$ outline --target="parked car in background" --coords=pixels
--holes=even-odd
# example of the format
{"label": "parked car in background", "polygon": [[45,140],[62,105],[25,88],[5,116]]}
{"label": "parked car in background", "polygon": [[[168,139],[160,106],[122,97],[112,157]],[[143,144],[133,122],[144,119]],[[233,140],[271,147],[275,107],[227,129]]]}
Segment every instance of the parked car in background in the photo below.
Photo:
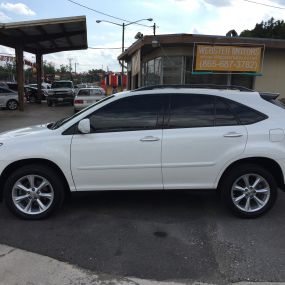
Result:
{"label": "parked car in background", "polygon": [[47,103],[48,106],[51,106],[56,103],[65,103],[65,102],[69,103],[73,105],[74,101],[75,89],[74,91],[73,81],[61,80],[59,81],[54,81],[51,86],[51,90],[48,90]]}
{"label": "parked car in background", "polygon": [[84,83],[81,83],[74,86],[75,89],[87,88],[88,86],[88,85]]}
{"label": "parked car in background", "polygon": [[[51,89],[51,84],[43,82],[42,83],[41,85],[43,90]],[[37,88],[37,84],[29,84],[29,86]]]}
{"label": "parked car in background", "polygon": [[16,92],[18,91],[18,83],[16,82],[6,82],[7,87],[11,90],[12,90]]}
{"label": "parked car in background", "polygon": [[29,85],[28,85],[24,87],[25,95],[26,99],[31,103],[41,102],[39,101],[44,100],[46,100],[48,94],[43,88],[41,91],[41,98],[38,98],[38,91],[37,87],[33,87]]}
{"label": "parked car in background", "polygon": [[10,89],[4,87],[0,87],[0,107],[2,108],[6,108],[10,110],[15,110],[17,109],[19,104],[18,101],[18,93]]}
{"label": "parked car in background", "polygon": [[79,89],[77,94],[74,99],[74,111],[76,112],[85,108],[101,100],[101,99],[105,98],[105,96],[100,88],[94,88],[90,87],[92,88],[85,88]]}
{"label": "parked car in background", "polygon": [[[41,87],[44,97],[42,97],[42,100],[45,100],[48,95],[48,90],[51,89],[51,84],[43,82],[42,81]],[[35,88],[37,88],[37,84],[29,84],[28,86]]]}

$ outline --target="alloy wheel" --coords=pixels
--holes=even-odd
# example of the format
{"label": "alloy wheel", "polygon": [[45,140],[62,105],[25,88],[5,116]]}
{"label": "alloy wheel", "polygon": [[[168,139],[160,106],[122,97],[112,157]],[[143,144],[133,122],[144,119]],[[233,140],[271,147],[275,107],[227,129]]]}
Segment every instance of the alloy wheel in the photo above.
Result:
{"label": "alloy wheel", "polygon": [[236,207],[246,213],[255,212],[260,210],[265,207],[269,200],[270,196],[270,188],[269,184],[265,178],[257,174],[252,173],[250,174],[246,174],[241,176],[235,180],[231,189],[231,197],[233,202]]}
{"label": "alloy wheel", "polygon": [[52,186],[50,182],[45,178],[39,175],[31,175],[33,174],[24,176],[17,181],[14,185],[12,191],[12,200],[14,204],[22,213],[30,215],[35,215],[40,214],[48,210],[52,204],[54,197],[54,191]]}

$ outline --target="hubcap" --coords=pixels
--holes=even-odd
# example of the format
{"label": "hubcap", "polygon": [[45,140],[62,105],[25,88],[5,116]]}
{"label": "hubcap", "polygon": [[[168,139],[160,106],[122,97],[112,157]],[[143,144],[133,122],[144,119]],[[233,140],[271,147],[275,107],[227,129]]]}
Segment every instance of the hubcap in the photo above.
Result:
{"label": "hubcap", "polygon": [[245,212],[254,212],[260,210],[267,204],[270,197],[270,187],[268,183],[265,178],[257,174],[247,174],[239,177],[233,184],[231,191],[231,197],[233,202],[237,208]]}
{"label": "hubcap", "polygon": [[54,197],[54,191],[52,186],[49,181],[45,178],[41,176],[37,175],[28,175],[19,179],[14,185],[12,191],[12,199],[15,206],[22,212],[26,214],[33,215],[42,213],[46,211],[51,205],[53,201]]}
{"label": "hubcap", "polygon": [[8,103],[8,108],[11,110],[15,110],[17,107],[17,103],[13,101],[12,101]]}

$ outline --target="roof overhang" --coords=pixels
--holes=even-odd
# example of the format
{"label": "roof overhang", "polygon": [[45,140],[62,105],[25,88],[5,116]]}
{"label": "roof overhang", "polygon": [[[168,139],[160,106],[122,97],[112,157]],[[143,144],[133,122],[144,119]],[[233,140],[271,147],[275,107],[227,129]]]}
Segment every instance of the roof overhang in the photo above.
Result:
{"label": "roof overhang", "polygon": [[168,34],[164,35],[151,36],[147,35],[133,43],[127,50],[118,56],[118,60],[126,60],[130,59],[137,50],[141,49],[142,54],[148,53],[157,48],[158,47],[153,47],[153,40],[156,40],[162,47],[193,46],[194,43],[199,43],[222,44],[233,44],[240,45],[244,44],[259,45],[265,45],[266,49],[285,49],[285,40],[262,38],[234,37],[208,35],[190,34]]}
{"label": "roof overhang", "polygon": [[21,47],[24,51],[36,54],[48,54],[62,51],[88,49],[87,38],[86,16],[78,16],[76,17],[72,17],[48,19],[0,24],[0,45],[7,46],[13,48]]}

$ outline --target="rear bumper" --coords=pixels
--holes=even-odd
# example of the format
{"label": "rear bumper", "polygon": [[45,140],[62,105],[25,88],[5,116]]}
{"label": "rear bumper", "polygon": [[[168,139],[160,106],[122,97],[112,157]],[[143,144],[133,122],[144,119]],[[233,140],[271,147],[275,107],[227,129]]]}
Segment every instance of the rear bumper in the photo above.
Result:
{"label": "rear bumper", "polygon": [[74,109],[77,111],[81,110],[91,105],[89,104],[74,104]]}

